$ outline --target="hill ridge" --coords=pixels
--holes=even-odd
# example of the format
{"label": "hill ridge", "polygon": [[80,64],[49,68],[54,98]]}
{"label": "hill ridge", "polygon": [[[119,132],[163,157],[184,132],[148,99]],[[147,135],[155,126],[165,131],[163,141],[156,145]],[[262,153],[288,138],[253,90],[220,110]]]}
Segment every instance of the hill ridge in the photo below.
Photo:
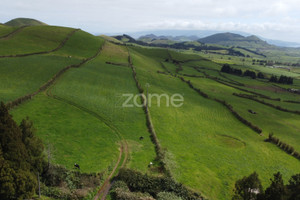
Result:
{"label": "hill ridge", "polygon": [[38,20],[29,18],[16,18],[14,19],[13,19],[5,23],[4,25],[11,26],[32,26],[43,25],[47,25],[47,24]]}

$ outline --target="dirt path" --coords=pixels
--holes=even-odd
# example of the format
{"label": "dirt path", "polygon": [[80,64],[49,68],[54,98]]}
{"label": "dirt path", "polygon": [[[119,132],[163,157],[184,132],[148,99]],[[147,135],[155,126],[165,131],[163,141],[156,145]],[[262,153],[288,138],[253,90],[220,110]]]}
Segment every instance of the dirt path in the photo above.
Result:
{"label": "dirt path", "polygon": [[[76,29],[74,30],[68,34],[66,38],[54,49],[46,51],[36,52],[23,54],[9,55],[0,55],[0,58],[18,57],[22,57],[34,55],[38,55],[51,53],[56,51],[62,48],[65,44],[75,32],[79,31],[81,29]],[[18,30],[17,32],[21,31],[18,29],[17,29]]]}
{"label": "dirt path", "polygon": [[5,39],[6,40],[13,36],[17,33],[21,31],[23,29],[29,26],[23,26],[21,27],[20,27],[13,31],[5,35],[0,37],[0,39]]}
{"label": "dirt path", "polygon": [[[99,198],[101,195],[102,193],[102,197],[101,200],[105,200],[107,195],[108,195],[108,194],[113,183],[113,181],[111,184],[110,180],[102,189],[101,191],[101,188],[100,188],[94,200],[100,199]],[[123,152],[125,152],[125,156],[121,166],[120,168],[123,168],[125,165],[127,161],[128,157],[128,145],[126,141],[127,140],[123,140]],[[97,196],[99,192],[99,196],[97,198]],[[114,173],[113,171],[112,173]]]}
{"label": "dirt path", "polygon": [[112,171],[108,177],[98,191],[95,197],[94,196],[94,200],[98,200],[102,195],[102,199],[105,199],[108,192],[111,186],[110,181],[115,172],[119,165],[122,157],[124,145],[123,141],[122,141],[119,155],[118,159]]}

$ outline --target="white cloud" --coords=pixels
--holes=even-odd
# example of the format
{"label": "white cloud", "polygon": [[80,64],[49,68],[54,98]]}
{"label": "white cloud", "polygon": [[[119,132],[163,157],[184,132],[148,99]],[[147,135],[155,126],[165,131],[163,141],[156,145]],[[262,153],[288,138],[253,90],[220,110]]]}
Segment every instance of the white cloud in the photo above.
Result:
{"label": "white cloud", "polygon": [[271,37],[274,39],[282,39],[300,41],[295,35],[300,35],[299,21],[300,19],[300,0],[226,0],[154,0],[88,0],[84,1],[80,0],[19,0],[2,0],[0,10],[0,21],[4,22],[12,18],[19,17],[29,17],[38,19],[50,24],[79,27],[91,32],[111,32],[134,31],[146,29],[194,29],[238,30],[258,34],[263,34],[264,37]]}

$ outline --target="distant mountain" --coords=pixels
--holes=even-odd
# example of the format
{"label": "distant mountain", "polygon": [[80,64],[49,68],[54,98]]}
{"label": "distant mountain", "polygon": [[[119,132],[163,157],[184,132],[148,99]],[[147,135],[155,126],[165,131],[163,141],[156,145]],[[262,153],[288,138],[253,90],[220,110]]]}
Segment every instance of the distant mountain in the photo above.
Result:
{"label": "distant mountain", "polygon": [[[125,34],[129,35],[134,38],[137,39],[142,36],[153,34],[157,36],[170,36],[174,37],[181,36],[185,36],[189,37],[192,36],[196,36],[197,38],[201,38],[205,37],[218,33],[222,33],[225,31],[209,30],[148,30],[150,31],[131,32],[126,32]],[[230,31],[233,33],[239,34],[243,36],[250,36],[251,34],[243,32],[237,31]],[[124,33],[116,33],[114,34],[107,34],[110,35],[120,35]]]}
{"label": "distant mountain", "polygon": [[265,41],[272,45],[278,46],[281,47],[290,47],[295,48],[300,47],[300,43],[293,42],[289,42],[277,40],[265,39],[264,39]]}
{"label": "distant mountain", "polygon": [[122,42],[126,42],[124,43],[129,42],[134,43],[137,41],[135,39],[128,35],[125,34],[121,35],[114,36],[112,37]]}
{"label": "distant mountain", "polygon": [[226,32],[228,33],[220,33],[216,34],[203,38],[199,39],[198,42],[212,44],[216,44],[226,46],[241,46],[247,48],[269,48],[273,46],[267,43],[267,42],[262,40],[256,36],[252,35],[247,37],[237,34]]}
{"label": "distant mountain", "polygon": [[34,19],[26,18],[17,18],[12,20],[11,20],[5,23],[5,25],[10,26],[31,26],[44,25],[48,25],[40,21]]}
{"label": "distant mountain", "polygon": [[193,35],[191,36],[157,36],[153,34],[147,34],[149,35],[145,35],[138,38],[138,40],[145,42],[153,42],[155,40],[169,40],[179,42],[190,41],[194,41],[199,39],[199,37]]}

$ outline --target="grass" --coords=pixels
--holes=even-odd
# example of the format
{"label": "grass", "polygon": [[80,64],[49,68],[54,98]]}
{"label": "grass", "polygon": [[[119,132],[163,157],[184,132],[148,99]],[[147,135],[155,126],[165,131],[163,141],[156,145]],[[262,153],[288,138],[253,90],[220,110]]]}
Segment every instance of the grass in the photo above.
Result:
{"label": "grass", "polygon": [[[246,99],[233,96],[232,93],[241,93],[237,90],[226,86],[220,85],[220,84],[211,80],[203,79],[190,78],[196,87],[200,89],[209,95],[214,98],[218,98],[226,101],[232,105],[236,111],[249,121],[263,129],[263,133],[266,137],[271,131],[280,138],[300,150],[299,141],[300,143],[300,135],[298,135],[299,130],[300,127],[297,122],[300,118],[299,115],[283,112],[275,109],[253,101]],[[248,112],[249,109],[253,110],[259,114],[254,115]]]}
{"label": "grass", "polygon": [[10,33],[16,29],[15,27],[12,27],[0,24],[0,37],[4,36]]}
{"label": "grass", "polygon": [[51,153],[53,156],[53,162],[64,166],[69,169],[73,169],[74,163],[79,163],[82,172],[99,172],[103,171],[117,160],[119,144],[118,143],[119,139],[114,131],[112,130],[101,121],[87,113],[73,106],[55,99],[48,97],[43,94],[40,94],[30,101],[23,104],[12,111],[15,120],[19,122],[27,116],[34,122],[34,126],[36,129],[36,133],[44,142],[46,150],[50,147]]}
{"label": "grass", "polygon": [[51,53],[51,54],[55,55],[68,56],[74,57],[82,59],[93,56],[103,44],[104,40],[100,37],[96,37],[86,32],[80,30],[76,32],[75,32],[65,44],[62,48],[55,52]]}
{"label": "grass", "polygon": [[[142,84],[150,83],[149,92],[158,94],[165,93],[170,95],[177,93],[184,95],[184,104],[181,108],[165,107],[163,102],[159,108],[155,103],[150,109],[156,131],[159,139],[162,145],[168,152],[171,156],[170,163],[174,177],[179,181],[194,189],[200,191],[207,197],[211,199],[230,199],[235,180],[236,180],[257,170],[260,175],[266,188],[269,178],[274,172],[281,171],[284,175],[285,180],[293,174],[297,173],[300,165],[299,161],[272,145],[264,142],[262,137],[238,121],[225,107],[214,101],[205,99],[199,95],[178,79],[170,76],[162,75],[156,73],[160,64],[136,51],[132,50],[133,62],[137,69],[138,78]],[[198,87],[206,91],[213,90],[221,96],[224,94],[221,89],[216,89],[213,81],[210,89],[210,80],[200,78],[203,82],[196,83]]]}
{"label": "grass", "polygon": [[0,97],[0,101],[8,102],[22,96],[26,94],[35,92],[55,74],[60,70],[65,67],[71,64],[75,64],[81,61],[77,59],[51,55],[41,55],[39,56],[33,56],[18,58],[4,58],[0,59]]}
{"label": "grass", "polygon": [[[123,108],[122,103],[126,100],[121,94],[131,93],[136,94],[137,90],[134,81],[132,77],[132,73],[129,67],[110,65],[104,63],[108,60],[116,62],[125,62],[127,59],[127,52],[124,52],[124,48],[118,49],[113,44],[106,44],[103,50],[99,57],[80,68],[72,70],[65,75],[53,88],[53,94],[74,102],[97,113],[105,119],[107,123],[116,128],[124,138],[128,141],[130,150],[130,160],[127,166],[131,168],[140,170],[144,172],[148,171],[148,163],[153,160],[155,156],[154,147],[151,142],[146,126],[145,116],[141,108]],[[111,56],[114,51],[119,53],[123,52],[123,55],[115,59]],[[138,139],[142,135],[145,139],[141,141]]]}
{"label": "grass", "polygon": [[135,46],[131,47],[131,48],[136,50],[140,52],[143,52],[143,54],[149,56],[154,57],[159,60],[162,61],[163,61],[167,58],[169,58],[168,54],[168,50],[163,48],[149,48],[138,46]]}
{"label": "grass", "polygon": [[[275,109],[257,102],[233,96],[232,93],[245,93],[238,90],[218,83],[212,80],[205,79],[189,78],[195,85],[195,86],[211,96],[212,97],[224,100],[228,102],[245,118],[249,121],[262,128],[266,137],[271,131],[280,138],[293,146],[297,149],[300,150],[299,144],[300,140],[300,135],[298,135],[300,127],[297,121],[300,120],[300,116],[296,114],[284,112]],[[289,93],[276,93],[268,91],[262,90],[257,90],[243,87],[239,87],[252,91],[255,91],[268,96],[272,96],[274,98],[279,97],[283,99],[289,99],[298,98],[294,95]],[[261,100],[286,108],[293,110],[300,110],[300,106],[297,104],[287,103],[267,100],[261,98]],[[255,84],[260,84],[262,83],[254,80],[231,75],[230,78],[237,81],[241,81],[243,79],[252,83],[251,85]],[[258,113],[258,114],[254,116],[247,111],[251,109]],[[216,75],[214,71],[207,70],[206,72],[212,75]],[[268,85],[268,83],[263,83],[264,85]]]}
{"label": "grass", "polygon": [[49,26],[30,26],[32,27],[27,27],[22,30],[10,38],[8,39],[4,39],[0,40],[0,44],[1,48],[0,51],[0,55],[4,56],[5,55],[12,55],[30,53],[38,52],[43,51],[48,51],[56,48],[66,37],[70,32],[75,29],[68,28]]}

